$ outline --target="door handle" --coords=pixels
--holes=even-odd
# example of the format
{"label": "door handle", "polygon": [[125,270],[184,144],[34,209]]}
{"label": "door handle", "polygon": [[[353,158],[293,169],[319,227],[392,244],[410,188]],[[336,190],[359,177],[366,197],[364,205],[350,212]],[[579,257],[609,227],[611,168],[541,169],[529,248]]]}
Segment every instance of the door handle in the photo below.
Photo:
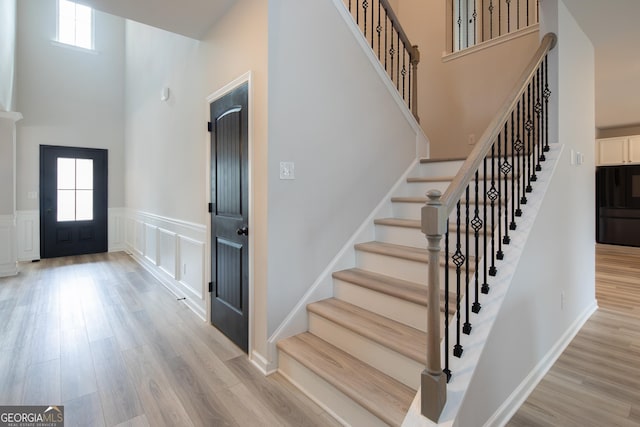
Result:
{"label": "door handle", "polygon": [[243,235],[248,236],[248,227],[246,226],[241,227],[243,228],[238,228],[237,230],[237,234],[239,235]]}

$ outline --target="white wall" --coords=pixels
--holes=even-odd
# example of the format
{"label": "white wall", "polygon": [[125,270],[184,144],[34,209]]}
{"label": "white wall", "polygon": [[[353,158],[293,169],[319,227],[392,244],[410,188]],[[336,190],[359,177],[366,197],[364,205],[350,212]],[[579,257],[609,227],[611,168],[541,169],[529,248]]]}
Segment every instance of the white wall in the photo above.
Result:
{"label": "white wall", "polygon": [[13,120],[0,117],[0,215],[4,215],[8,214],[12,215],[15,213],[14,194],[14,149],[15,151],[14,136],[15,124]]}
{"label": "white wall", "polygon": [[[253,285],[252,317],[253,346],[258,353],[264,353],[266,344],[267,185],[267,3],[259,0],[238,0],[202,40],[198,41],[137,23],[127,22],[126,75],[126,173],[127,179],[126,202],[128,210],[126,232],[127,245],[176,292],[195,300],[193,288],[198,292],[208,281],[210,261],[203,245],[208,239],[208,214],[205,207],[210,200],[207,182],[210,178],[208,169],[209,137],[205,124],[209,119],[209,105],[206,98],[240,76],[251,71],[250,118],[252,125],[250,137],[251,176],[250,225],[250,242],[253,252],[250,279]],[[160,101],[162,87],[169,87],[171,95],[167,103]],[[200,298],[198,312],[204,309],[209,295],[205,292]],[[204,261],[206,273],[190,274],[198,270]]]}
{"label": "white wall", "polygon": [[480,137],[531,58],[539,44],[537,33],[533,33],[502,44],[445,62],[442,55],[446,50],[446,13],[447,1],[399,0],[397,15],[411,42],[418,45],[421,53],[421,61],[418,67],[419,77],[419,113],[421,124],[431,143],[431,158],[464,157],[469,154],[474,146],[468,144],[469,134],[475,135],[476,140]]}
{"label": "white wall", "polygon": [[14,111],[14,89],[15,67],[16,37],[16,0],[0,0],[0,111]]}
{"label": "white wall", "polygon": [[[416,151],[416,134],[387,90],[336,8],[332,3],[312,0],[275,0],[269,2],[269,210],[268,330],[271,335],[314,281],[414,159]],[[279,180],[279,164],[282,160],[295,162],[295,180]]]}
{"label": "white wall", "polygon": [[[559,108],[558,127],[560,144],[565,145],[539,213],[532,228],[522,256],[516,268],[514,278],[480,360],[455,424],[460,426],[479,425],[503,425],[518,407],[595,308],[595,277],[594,158],[595,120],[594,57],[592,45],[560,0],[545,0],[541,5],[548,17],[557,16],[557,28],[546,27],[558,34],[558,62],[551,60],[549,73],[558,75],[559,86],[551,87],[553,93],[551,101]],[[584,165],[571,165],[571,149],[584,154]]]}
{"label": "white wall", "polygon": [[[17,108],[24,116],[17,129],[17,210],[22,211],[38,210],[39,172],[39,145],[45,144],[109,149],[109,207],[123,207],[124,201],[124,19],[97,12],[95,16],[95,52],[86,52],[52,43],[56,36],[56,0],[19,0],[18,5],[17,84],[16,96]],[[28,193],[35,193],[36,197],[28,197]]]}

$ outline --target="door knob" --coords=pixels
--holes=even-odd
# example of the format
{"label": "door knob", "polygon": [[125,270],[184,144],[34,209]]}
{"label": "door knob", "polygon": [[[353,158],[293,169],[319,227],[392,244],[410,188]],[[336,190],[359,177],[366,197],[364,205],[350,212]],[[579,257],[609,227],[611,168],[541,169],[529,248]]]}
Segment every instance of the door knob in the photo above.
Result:
{"label": "door knob", "polygon": [[246,226],[241,227],[243,228],[238,228],[237,230],[237,234],[239,235],[243,235],[248,236],[248,227]]}

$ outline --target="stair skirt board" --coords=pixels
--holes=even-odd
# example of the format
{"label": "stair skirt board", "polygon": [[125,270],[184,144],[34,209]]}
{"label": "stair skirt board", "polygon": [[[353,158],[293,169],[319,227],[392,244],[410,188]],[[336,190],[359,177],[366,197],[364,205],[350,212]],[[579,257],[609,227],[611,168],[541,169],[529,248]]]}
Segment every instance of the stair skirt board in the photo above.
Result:
{"label": "stair skirt board", "polygon": [[310,313],[309,320],[309,331],[315,335],[383,373],[397,380],[414,390],[418,389],[420,385],[420,374],[424,369],[425,363],[420,363],[401,354],[387,347],[367,338],[324,317]]}
{"label": "stair skirt board", "polygon": [[418,304],[357,285],[349,282],[334,278],[334,297],[341,300],[360,307],[425,332],[427,328],[427,307],[423,305]]}
{"label": "stair skirt board", "polygon": [[389,424],[374,415],[323,379],[318,376],[288,354],[281,351],[279,357],[279,373],[290,382],[343,425],[354,426],[388,427]]}

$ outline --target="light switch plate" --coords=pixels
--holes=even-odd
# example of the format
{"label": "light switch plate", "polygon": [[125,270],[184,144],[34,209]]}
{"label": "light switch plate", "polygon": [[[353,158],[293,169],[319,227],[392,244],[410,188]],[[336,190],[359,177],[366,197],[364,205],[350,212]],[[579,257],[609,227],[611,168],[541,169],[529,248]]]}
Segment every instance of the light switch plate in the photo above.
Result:
{"label": "light switch plate", "polygon": [[291,180],[295,179],[295,167],[294,162],[286,162],[282,161],[284,162],[280,162],[280,179],[287,179]]}

